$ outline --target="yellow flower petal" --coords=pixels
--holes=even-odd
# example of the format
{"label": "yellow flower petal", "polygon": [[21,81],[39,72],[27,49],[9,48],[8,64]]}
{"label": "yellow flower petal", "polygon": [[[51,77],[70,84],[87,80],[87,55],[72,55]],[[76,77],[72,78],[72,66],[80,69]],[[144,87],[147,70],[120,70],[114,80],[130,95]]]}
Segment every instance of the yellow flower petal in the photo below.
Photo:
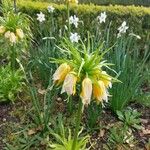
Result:
{"label": "yellow flower petal", "polygon": [[9,38],[10,42],[12,43],[16,43],[17,42],[17,38],[15,34],[12,32],[11,31]]}
{"label": "yellow flower petal", "polygon": [[70,67],[67,63],[64,63],[60,65],[55,72],[53,76],[54,83],[55,82],[59,81],[58,82],[58,84],[64,81],[64,80],[66,76],[70,71],[71,68]]}
{"label": "yellow flower petal", "polygon": [[107,90],[103,81],[98,81],[98,83],[93,85],[93,95],[95,99],[99,102],[102,102],[100,101],[105,100],[107,103],[108,99],[108,94]]}
{"label": "yellow flower petal", "polygon": [[82,102],[85,106],[86,105],[90,104],[92,93],[92,82],[89,78],[85,78],[82,82],[82,90],[81,94]]}
{"label": "yellow flower petal", "polygon": [[[112,86],[111,80],[113,80],[109,77],[106,78],[108,79],[100,79],[103,81],[106,88],[111,88]],[[107,75],[109,75],[104,71],[102,71],[102,74]]]}
{"label": "yellow flower petal", "polygon": [[22,29],[16,29],[16,34],[20,39],[24,38],[24,34]]}
{"label": "yellow flower petal", "polygon": [[6,33],[5,31],[4,37],[6,38],[10,38],[10,33],[12,32],[8,31]]}
{"label": "yellow flower petal", "polygon": [[5,32],[6,28],[4,26],[0,26],[0,34],[3,34]]}
{"label": "yellow flower petal", "polygon": [[76,86],[77,78],[74,74],[70,73],[69,72],[65,78],[62,89],[62,92],[60,93],[67,92],[68,95],[74,95],[76,91]]}

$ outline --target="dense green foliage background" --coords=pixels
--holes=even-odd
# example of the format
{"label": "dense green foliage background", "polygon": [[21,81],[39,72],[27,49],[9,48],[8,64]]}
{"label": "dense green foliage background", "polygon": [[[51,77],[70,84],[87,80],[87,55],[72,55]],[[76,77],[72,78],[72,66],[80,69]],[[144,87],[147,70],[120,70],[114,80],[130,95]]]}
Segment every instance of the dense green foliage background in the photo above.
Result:
{"label": "dense green foliage background", "polygon": [[[81,4],[83,5],[73,5],[71,8],[71,13],[72,15],[76,14],[79,18],[81,20],[85,23],[79,27],[78,31],[83,34],[87,33],[87,31],[91,31],[92,33],[95,28],[94,24],[95,24],[94,20],[100,13],[106,11],[108,17],[106,23],[106,24],[110,24],[112,21],[111,26],[113,26],[112,31],[113,29],[112,34],[117,34],[117,30],[123,21],[126,21],[128,26],[129,26],[129,33],[133,32],[134,33],[139,35],[142,37],[143,41],[148,38],[149,40],[150,34],[150,9],[146,7],[138,6],[139,7],[133,6],[111,6],[113,5],[107,6],[100,6]],[[41,11],[42,11],[47,15],[46,20],[50,19],[50,15],[47,10],[48,5],[52,5],[56,8],[53,14],[55,23],[55,31],[62,28],[66,23],[67,17],[66,13],[67,9],[65,5],[61,4],[57,4],[44,2],[37,2],[29,0],[23,2],[23,0],[19,0],[18,5],[19,9],[24,12],[36,19],[37,15],[35,15]],[[49,22],[47,21],[43,23],[48,25],[46,26],[50,26],[48,24]],[[106,28],[102,24],[101,28]],[[33,29],[36,29],[36,25],[35,28]]]}
{"label": "dense green foliage background", "polygon": [[[100,5],[108,5],[112,4],[113,5],[117,4],[122,5],[137,5],[150,6],[150,1],[148,0],[79,0],[79,3],[85,3],[87,4],[92,3]],[[31,1],[35,1],[50,2],[57,2],[59,3],[65,1],[63,0],[33,0]]]}

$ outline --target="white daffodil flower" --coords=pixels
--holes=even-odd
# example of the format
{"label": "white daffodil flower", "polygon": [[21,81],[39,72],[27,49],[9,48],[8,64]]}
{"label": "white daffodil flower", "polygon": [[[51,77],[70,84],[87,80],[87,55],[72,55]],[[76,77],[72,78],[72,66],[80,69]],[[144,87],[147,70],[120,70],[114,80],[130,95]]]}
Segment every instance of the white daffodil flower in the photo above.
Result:
{"label": "white daffodil flower", "polygon": [[77,28],[78,26],[79,19],[75,14],[74,16],[70,16],[69,19],[69,23],[72,24]]}
{"label": "white daffodil flower", "polygon": [[37,20],[42,23],[43,22],[45,21],[45,13],[44,15],[41,11],[38,15],[37,13]]}
{"label": "white daffodil flower", "polygon": [[126,25],[126,21],[124,21],[120,27],[118,29],[120,33],[126,33],[126,31],[129,27]]}
{"label": "white daffodil flower", "polygon": [[129,27],[126,25],[126,21],[124,21],[120,27],[118,29],[119,32],[117,36],[119,38],[123,33],[127,33],[126,32]]}
{"label": "white daffodil flower", "polygon": [[75,41],[77,44],[80,38],[80,35],[77,34],[79,33],[71,33],[70,38],[71,42],[74,43]]}
{"label": "white daffodil flower", "polygon": [[99,22],[100,23],[104,22],[105,23],[107,15],[106,16],[106,12],[104,12],[100,14],[97,18]]}
{"label": "white daffodil flower", "polygon": [[53,6],[48,6],[47,9],[49,13],[53,13],[55,9]]}

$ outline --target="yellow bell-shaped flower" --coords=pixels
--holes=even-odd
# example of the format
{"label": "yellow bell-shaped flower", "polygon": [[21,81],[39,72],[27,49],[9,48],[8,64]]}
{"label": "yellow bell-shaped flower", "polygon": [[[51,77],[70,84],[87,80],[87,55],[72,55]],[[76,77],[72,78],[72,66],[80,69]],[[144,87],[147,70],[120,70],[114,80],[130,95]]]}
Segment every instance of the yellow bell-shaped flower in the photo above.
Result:
{"label": "yellow bell-shaped flower", "polygon": [[101,100],[105,100],[107,103],[108,99],[108,93],[106,88],[104,82],[100,80],[99,82],[98,80],[98,83],[93,85],[93,95],[95,99],[96,99],[98,103],[101,102],[103,101]]}
{"label": "yellow bell-shaped flower", "polygon": [[5,31],[4,37],[6,38],[10,38],[10,33],[12,32],[8,31],[6,33]]}
{"label": "yellow bell-shaped flower", "polygon": [[70,66],[66,63],[64,63],[60,65],[55,72],[53,76],[53,80],[55,84],[57,81],[58,84],[64,81],[64,80],[66,76],[70,71],[71,70]]}
{"label": "yellow bell-shaped flower", "polygon": [[76,87],[77,77],[72,73],[68,73],[67,76],[66,76],[63,84],[61,93],[64,93],[65,92],[69,95],[74,95],[76,91]]}
{"label": "yellow bell-shaped flower", "polygon": [[12,32],[11,31],[9,38],[10,42],[12,43],[16,43],[17,42],[17,38],[15,34]]}
{"label": "yellow bell-shaped flower", "polygon": [[[112,86],[111,80],[113,80],[109,77],[106,77],[106,79],[100,79],[103,81],[106,88],[111,88]],[[102,71],[102,74],[109,76],[108,75],[105,71]]]}
{"label": "yellow bell-shaped flower", "polygon": [[92,82],[90,78],[86,77],[82,82],[82,90],[81,94],[82,102],[85,106],[86,105],[90,104],[91,99],[92,95]]}
{"label": "yellow bell-shaped flower", "polygon": [[25,38],[24,37],[24,34],[22,29],[16,29],[16,35],[21,39]]}
{"label": "yellow bell-shaped flower", "polygon": [[4,26],[0,26],[0,34],[3,34],[5,32],[6,28]]}

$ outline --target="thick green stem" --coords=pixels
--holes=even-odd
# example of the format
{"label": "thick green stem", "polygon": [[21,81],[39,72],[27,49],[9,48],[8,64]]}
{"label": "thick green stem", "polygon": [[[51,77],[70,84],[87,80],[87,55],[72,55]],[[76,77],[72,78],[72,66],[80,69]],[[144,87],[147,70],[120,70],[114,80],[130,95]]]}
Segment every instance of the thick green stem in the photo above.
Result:
{"label": "thick green stem", "polygon": [[73,111],[73,105],[72,101],[73,103],[72,96],[69,97],[68,108],[71,115]]}
{"label": "thick green stem", "polygon": [[13,46],[15,45],[11,46],[11,67],[12,71],[14,71],[16,66],[16,57],[15,46]]}
{"label": "thick green stem", "polygon": [[76,119],[76,126],[75,131],[74,138],[72,146],[72,150],[76,150],[76,147],[78,136],[80,126],[82,113],[82,101],[80,100],[77,114]]}

